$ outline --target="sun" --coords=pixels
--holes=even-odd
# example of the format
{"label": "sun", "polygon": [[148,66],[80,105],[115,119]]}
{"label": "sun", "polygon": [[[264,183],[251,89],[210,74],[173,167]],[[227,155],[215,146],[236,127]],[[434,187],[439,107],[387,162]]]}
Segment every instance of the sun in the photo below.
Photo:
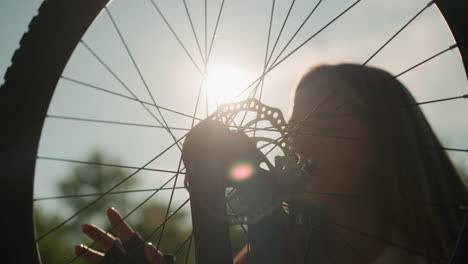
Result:
{"label": "sun", "polygon": [[244,89],[248,86],[248,82],[246,76],[247,75],[237,68],[233,67],[212,67],[208,69],[205,85],[207,90],[209,105],[214,106],[230,102]]}

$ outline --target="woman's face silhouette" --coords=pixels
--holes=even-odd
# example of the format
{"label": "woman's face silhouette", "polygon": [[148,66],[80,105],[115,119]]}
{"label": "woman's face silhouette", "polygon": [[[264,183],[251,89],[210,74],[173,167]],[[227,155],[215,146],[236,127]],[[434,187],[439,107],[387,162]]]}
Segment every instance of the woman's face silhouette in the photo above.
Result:
{"label": "woman's face silhouette", "polygon": [[[373,173],[378,152],[373,139],[373,130],[367,114],[368,110],[366,106],[354,93],[349,85],[340,79],[324,75],[316,78],[303,80],[296,91],[294,109],[290,122],[293,128],[295,122],[302,123],[299,127],[299,131],[294,143],[298,152],[305,158],[313,160],[317,165],[317,169],[313,171],[305,187],[305,191],[302,197],[307,204],[325,208],[329,225],[323,229],[329,239],[324,241],[330,252],[340,250],[342,254],[334,256],[336,263],[362,263],[362,259],[357,258],[352,252],[345,253],[349,248],[344,244],[336,241],[343,241],[338,237],[344,237],[350,244],[359,245],[362,251],[367,253],[369,259],[374,259],[381,253],[385,245],[377,243],[356,235],[340,231],[332,224],[342,224],[347,226],[358,227],[364,232],[372,234],[379,234],[383,237],[388,236],[391,232],[384,214],[379,210],[370,209],[369,204],[349,197],[356,196],[373,196],[376,192],[371,183],[377,175]],[[296,243],[305,239],[298,236]]]}
{"label": "woman's face silhouette", "polygon": [[304,81],[296,92],[295,99],[294,113],[291,119],[291,123],[304,121],[295,140],[295,144],[299,153],[305,157],[313,160],[317,163],[318,169],[314,171],[307,185],[304,199],[313,204],[326,204],[336,200],[319,193],[358,194],[368,193],[366,184],[372,167],[373,152],[371,127],[365,116],[365,106],[360,103],[359,99],[354,96],[347,84],[337,79],[325,78],[316,78],[311,81]]}

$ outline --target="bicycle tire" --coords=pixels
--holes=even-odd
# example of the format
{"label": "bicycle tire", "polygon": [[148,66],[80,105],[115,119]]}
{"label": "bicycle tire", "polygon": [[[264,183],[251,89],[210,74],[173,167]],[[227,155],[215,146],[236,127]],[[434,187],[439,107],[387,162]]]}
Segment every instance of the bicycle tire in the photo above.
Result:
{"label": "bicycle tire", "polygon": [[29,25],[29,31],[22,36],[19,49],[15,53],[12,59],[12,64],[8,69],[5,75],[5,81],[0,90],[2,101],[2,120],[8,124],[8,130],[2,130],[2,156],[7,177],[7,186],[6,199],[10,215],[21,216],[8,218],[7,225],[14,227],[7,229],[13,233],[6,235],[10,242],[7,257],[9,263],[40,263],[40,257],[36,246],[32,202],[35,162],[41,132],[47,109],[56,85],[67,62],[77,44],[88,27],[106,4],[109,0],[89,1],[75,0],[71,1],[49,0],[42,3],[37,14]]}

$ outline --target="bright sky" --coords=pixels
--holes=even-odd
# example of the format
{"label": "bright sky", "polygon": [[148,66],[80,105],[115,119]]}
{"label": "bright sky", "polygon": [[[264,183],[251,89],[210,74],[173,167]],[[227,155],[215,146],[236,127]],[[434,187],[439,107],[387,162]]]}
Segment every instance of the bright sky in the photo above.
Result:
{"label": "bright sky", "polygon": [[[266,104],[280,108],[286,116],[289,108],[291,91],[300,75],[307,67],[322,63],[354,62],[361,63],[366,59],[395,32],[425,5],[428,1],[386,0],[374,1],[364,0],[353,9],[271,72],[265,82],[263,99]],[[109,8],[125,38],[157,103],[162,106],[185,113],[193,113],[198,86],[203,78],[148,1],[131,1],[115,0]],[[214,109],[214,101],[224,102],[233,98],[232,94],[257,78],[263,69],[271,1],[228,0],[213,47],[207,81],[203,88],[208,90],[209,112]],[[39,155],[84,160],[92,150],[100,149],[123,165],[142,166],[173,141],[167,132],[157,129],[132,127],[48,119],[44,128]],[[454,43],[434,5],[424,12],[387,47],[371,61],[370,65],[381,67],[397,74]],[[63,79],[58,87],[48,114],[158,125],[140,104],[88,88]],[[468,89],[458,52],[453,50],[401,77],[401,81],[409,88],[418,101],[423,101],[466,94]],[[83,38],[115,72],[137,97],[148,102],[152,100],[111,24],[108,16],[104,13]],[[1,0],[0,5],[0,31],[3,35],[0,50],[0,73],[4,72],[21,36],[39,4],[38,0],[23,0],[13,1]],[[466,114],[468,109],[466,101],[460,100],[447,103],[434,104],[422,107],[445,146],[468,147]],[[129,91],[97,62],[81,44],[64,72],[64,76],[130,96]],[[182,1],[157,1],[174,29],[198,66],[202,67],[202,59],[183,8]],[[353,2],[325,0],[286,50],[283,56],[291,51]],[[37,167],[36,196],[44,196],[54,193],[53,183],[62,178],[71,164],[40,160]],[[316,1],[298,1],[274,54],[278,54],[313,7]],[[189,2],[202,53],[205,49],[202,0]],[[277,1],[271,37],[276,38],[291,1]],[[154,168],[176,169],[179,151],[173,148],[169,153],[149,165]],[[190,128],[191,119],[164,111],[164,116],[170,126]],[[146,186],[157,186],[171,174],[139,173]],[[215,4],[209,8],[208,42],[213,31],[220,1],[208,1]],[[468,167],[467,153],[449,153],[458,166]],[[202,93],[198,116],[206,117],[206,96]],[[173,131],[176,137],[183,135],[184,131]],[[182,201],[186,196],[182,194],[177,200]]]}
{"label": "bright sky", "polygon": [[17,0],[19,1],[2,0],[0,3],[0,33],[2,34],[2,38],[0,48],[0,72],[2,75],[1,81],[3,84],[3,76],[5,71],[10,64],[10,60],[13,53],[17,48],[22,35],[27,29],[27,27],[33,15],[36,14],[41,1],[39,0]]}

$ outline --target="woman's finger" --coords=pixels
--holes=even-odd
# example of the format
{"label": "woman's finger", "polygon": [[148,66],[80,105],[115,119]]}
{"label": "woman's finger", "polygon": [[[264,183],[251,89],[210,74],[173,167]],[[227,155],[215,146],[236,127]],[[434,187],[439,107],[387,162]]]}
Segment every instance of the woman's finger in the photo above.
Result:
{"label": "woman's finger", "polygon": [[110,249],[113,245],[115,239],[112,235],[100,228],[94,225],[89,224],[85,224],[81,226],[81,230],[89,237],[93,240],[101,247],[105,250],[106,250]]}
{"label": "woman's finger", "polygon": [[75,246],[75,255],[82,259],[91,264],[96,264],[101,263],[104,258],[104,254],[89,248],[83,245],[78,245],[80,246]]}
{"label": "woman's finger", "polygon": [[155,246],[151,243],[149,242],[145,244],[145,253],[147,261],[152,264],[165,264],[165,262],[163,254],[157,250]]}
{"label": "woman's finger", "polygon": [[108,218],[114,229],[115,230],[122,241],[127,241],[131,237],[134,232],[132,228],[125,222],[119,212],[112,207],[106,209],[106,213]]}

